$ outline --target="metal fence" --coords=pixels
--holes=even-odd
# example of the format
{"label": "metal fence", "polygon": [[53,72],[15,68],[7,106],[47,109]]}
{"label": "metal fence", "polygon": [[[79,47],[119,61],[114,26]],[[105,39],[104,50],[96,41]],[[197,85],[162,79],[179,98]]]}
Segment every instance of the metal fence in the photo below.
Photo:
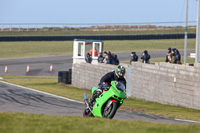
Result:
{"label": "metal fence", "polygon": [[[152,30],[163,30],[184,29],[185,27],[185,22],[149,22],[147,23],[86,23],[78,24],[72,23],[74,24],[62,23],[0,23],[0,32],[9,32],[18,31],[16,32],[23,31],[28,31],[26,32],[33,31],[72,31],[70,30],[77,31],[116,31],[120,30],[127,31],[133,31]],[[189,21],[188,24],[188,29],[196,29],[196,21]]]}

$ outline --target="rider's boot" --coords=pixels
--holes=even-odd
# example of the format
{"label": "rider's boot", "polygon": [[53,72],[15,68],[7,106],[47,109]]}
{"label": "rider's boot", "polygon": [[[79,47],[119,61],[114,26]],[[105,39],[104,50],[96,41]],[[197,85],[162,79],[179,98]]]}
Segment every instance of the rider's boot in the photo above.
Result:
{"label": "rider's boot", "polygon": [[101,93],[101,89],[96,89],[98,90],[95,90],[90,100],[89,101],[89,105],[92,106],[94,105],[92,105],[94,101],[95,101],[98,96],[99,98],[99,96]]}

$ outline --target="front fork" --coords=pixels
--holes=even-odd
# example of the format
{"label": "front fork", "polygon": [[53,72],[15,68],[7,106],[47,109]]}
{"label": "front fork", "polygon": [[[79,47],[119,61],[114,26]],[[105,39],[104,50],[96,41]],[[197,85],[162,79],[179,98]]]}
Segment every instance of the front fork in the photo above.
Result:
{"label": "front fork", "polygon": [[86,93],[83,94],[84,98],[84,101],[86,106],[86,110],[87,108],[91,111],[89,112],[92,112],[92,110],[89,105],[88,101],[88,97]]}

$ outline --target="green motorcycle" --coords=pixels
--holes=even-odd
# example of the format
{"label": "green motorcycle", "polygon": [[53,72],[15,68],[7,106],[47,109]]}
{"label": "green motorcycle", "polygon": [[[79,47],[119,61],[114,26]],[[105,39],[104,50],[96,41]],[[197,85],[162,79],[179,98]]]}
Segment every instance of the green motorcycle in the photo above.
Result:
{"label": "green motorcycle", "polygon": [[[84,95],[84,101],[86,106],[84,110],[83,115],[85,117],[93,117],[91,116],[97,117],[101,117],[108,118],[112,119],[114,116],[117,110],[123,103],[124,99],[126,99],[127,95],[126,97],[125,86],[120,82],[116,81],[112,81],[111,83],[111,87],[106,91],[104,90],[102,94],[97,98],[96,97],[96,101],[93,104],[89,106],[87,94],[85,92]],[[93,87],[92,89],[92,93],[93,95],[94,91],[98,89],[97,87]]]}

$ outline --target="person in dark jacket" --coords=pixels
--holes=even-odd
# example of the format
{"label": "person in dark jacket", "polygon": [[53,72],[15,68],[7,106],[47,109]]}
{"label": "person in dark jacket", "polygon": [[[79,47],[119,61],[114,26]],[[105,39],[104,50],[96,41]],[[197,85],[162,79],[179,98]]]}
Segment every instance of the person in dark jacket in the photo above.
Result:
{"label": "person in dark jacket", "polygon": [[103,55],[101,54],[103,53],[99,53],[98,60],[99,63],[103,63],[104,59]]}
{"label": "person in dark jacket", "polygon": [[89,102],[89,104],[92,104],[95,100],[102,92],[105,87],[111,86],[111,81],[118,81],[124,84],[126,88],[126,79],[124,77],[126,71],[124,66],[118,65],[115,70],[116,71],[110,72],[106,74],[100,79],[100,83],[98,84],[99,86],[97,90],[93,93],[92,97]]}
{"label": "person in dark jacket", "polygon": [[131,62],[137,62],[138,60],[138,55],[137,57],[136,52],[131,52],[130,56],[131,54],[130,65],[133,63]]}
{"label": "person in dark jacket", "polygon": [[179,64],[183,64],[181,62],[181,56],[178,49],[175,49],[175,52],[174,50],[177,62],[175,63]]}
{"label": "person in dark jacket", "polygon": [[149,61],[150,57],[151,59],[150,55],[149,55],[147,50],[145,50],[141,57],[142,61],[142,63],[149,63],[147,64],[151,63]]}
{"label": "person in dark jacket", "polygon": [[91,63],[92,62],[92,58],[89,53],[87,53],[85,59],[86,63]]}
{"label": "person in dark jacket", "polygon": [[117,56],[118,55],[114,55],[114,58],[116,62],[116,65],[119,65],[119,60]]}
{"label": "person in dark jacket", "polygon": [[107,54],[106,56],[106,60],[105,64],[110,64],[117,65],[117,63],[113,56],[111,54]]}
{"label": "person in dark jacket", "polygon": [[105,51],[103,56],[104,58],[103,63],[105,63],[106,65],[107,59],[106,60],[107,52]]}
{"label": "person in dark jacket", "polygon": [[176,48],[172,49],[170,56],[170,63],[176,64],[177,63],[177,59],[175,53],[176,49],[174,49]]}
{"label": "person in dark jacket", "polygon": [[168,48],[168,53],[167,53],[165,62],[170,62],[170,57],[171,51],[171,47]]}

